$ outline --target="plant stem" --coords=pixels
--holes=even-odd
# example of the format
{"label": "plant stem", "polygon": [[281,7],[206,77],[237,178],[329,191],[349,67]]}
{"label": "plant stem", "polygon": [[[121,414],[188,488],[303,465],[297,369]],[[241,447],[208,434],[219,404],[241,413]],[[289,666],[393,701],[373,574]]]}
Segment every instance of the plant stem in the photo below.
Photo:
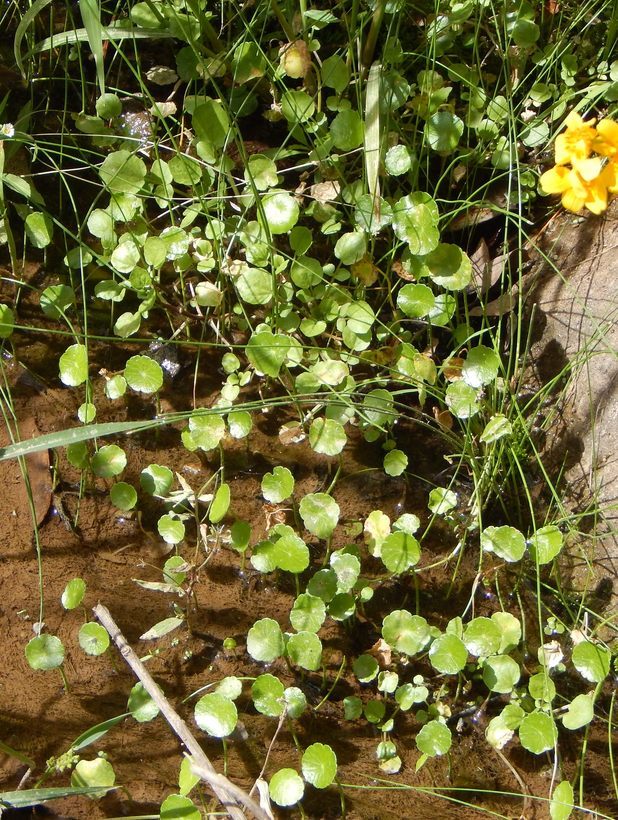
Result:
{"label": "plant stem", "polygon": [[267,814],[245,792],[222,775],[216,772],[212,764],[184,721],[173,708],[134,651],[128,643],[106,607],[100,604],[93,608],[93,614],[107,631],[123,657],[161,712],[174,732],[191,755],[193,769],[211,788],[230,816],[236,820],[244,820],[245,816],[240,807],[242,805],[249,809],[258,820],[268,820]]}

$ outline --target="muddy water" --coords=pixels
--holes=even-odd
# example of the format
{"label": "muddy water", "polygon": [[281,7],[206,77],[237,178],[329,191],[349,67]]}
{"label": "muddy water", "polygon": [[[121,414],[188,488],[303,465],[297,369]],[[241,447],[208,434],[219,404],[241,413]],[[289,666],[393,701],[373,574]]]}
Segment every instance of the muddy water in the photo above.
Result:
{"label": "muddy water", "polygon": [[[51,487],[49,453],[28,460],[43,557],[47,628],[65,643],[68,694],[58,674],[30,670],[22,652],[38,619],[38,580],[31,514],[18,465],[3,462],[2,527],[0,531],[0,598],[2,740],[33,758],[40,773],[49,757],[61,755],[75,738],[92,725],[124,712],[134,678],[118,657],[87,658],[77,645],[77,631],[86,616],[80,611],[64,612],[59,599],[67,580],[78,575],[88,582],[87,605],[104,602],[140,655],[153,652],[148,667],[169,698],[192,724],[190,693],[227,675],[256,676],[265,670],[246,656],[243,639],[256,618],[273,617],[285,628],[295,591],[291,582],[242,569],[239,554],[220,546],[195,579],[189,628],[150,644],[139,640],[139,635],[173,612],[171,597],[138,587],[134,579],[157,581],[166,556],[152,527],[161,509],[145,503],[141,520],[111,507],[103,480],[89,486],[80,498],[76,490],[77,475],[60,452],[57,457],[58,484]],[[348,695],[371,696],[356,681],[348,664],[338,678],[341,661],[365,652],[377,641],[382,616],[393,608],[415,607],[415,589],[409,580],[382,585],[351,629],[331,623],[322,630],[326,674],[292,672],[281,660],[268,668],[287,685],[301,686],[314,708],[336,681],[330,700],[298,721],[297,738],[303,747],[314,741],[332,741],[338,755],[345,809],[337,789],[307,790],[304,806],[309,817],[390,818],[473,818],[486,816],[485,808],[507,817],[547,818],[546,804],[483,795],[483,791],[522,792],[547,798],[552,774],[551,760],[530,755],[516,746],[502,758],[483,741],[483,720],[461,719],[449,759],[436,758],[415,774],[417,724],[411,713],[398,715],[393,736],[404,765],[390,789],[381,784],[374,752],[381,737],[366,721],[344,722],[342,700]],[[121,789],[98,802],[75,798],[52,805],[59,815],[76,819],[158,814],[161,801],[176,789],[182,750],[162,719],[140,725],[128,717],[88,752],[105,751],[113,762]],[[427,523],[427,487],[446,466],[441,442],[410,421],[398,430],[399,445],[408,453],[417,480],[409,484],[382,474],[380,448],[352,437],[334,493],[341,510],[340,547],[353,536],[344,530],[378,508],[392,517],[414,511]],[[297,477],[296,495],[327,489],[333,478],[332,460],[312,454],[306,442],[283,446],[276,433],[289,414],[261,414],[248,440],[231,442],[226,457],[226,478],[232,486],[232,515],[251,522],[254,543],[265,535],[274,513],[265,507],[260,492],[261,475],[277,463],[289,466]],[[76,392],[58,387],[54,365],[34,347],[17,347],[17,355],[31,370],[6,361],[3,366],[12,389],[21,438],[75,424]],[[257,715],[245,695],[237,703],[248,736],[228,745],[227,772],[242,787],[249,791],[271,747],[267,775],[286,765],[299,766],[293,738],[286,729],[275,736],[277,721]],[[123,439],[129,461],[124,479],[137,484],[139,471],[150,462],[165,464],[182,474],[195,489],[206,482],[218,465],[180,448],[177,430],[168,429]],[[470,595],[477,557],[469,554],[458,568],[458,582],[447,599],[454,567],[449,565],[422,576],[422,613],[437,624],[462,611]],[[605,733],[591,734],[586,763],[587,802],[612,817],[618,808],[611,803]],[[433,562],[453,550],[450,534],[437,532],[423,544],[423,563]],[[26,768],[17,761],[0,755],[0,786],[15,789]],[[100,400],[98,420],[122,420],[141,407]],[[180,382],[163,389],[163,401],[176,409],[190,407],[190,390]],[[581,739],[572,735],[563,748],[563,775],[574,775]],[[222,744],[200,735],[204,748],[218,768],[223,768]],[[476,614],[489,614],[498,604],[479,588],[475,597]],[[217,376],[203,376],[197,387],[203,403],[208,404]],[[238,640],[238,649],[224,651],[223,640],[230,635]],[[67,775],[49,779],[48,786],[67,783]],[[316,564],[324,557],[308,539]],[[186,546],[181,554],[194,561],[194,548]],[[109,351],[94,351],[109,367]],[[459,798],[474,804],[479,810],[456,805]],[[427,791],[401,791],[401,784]]]}

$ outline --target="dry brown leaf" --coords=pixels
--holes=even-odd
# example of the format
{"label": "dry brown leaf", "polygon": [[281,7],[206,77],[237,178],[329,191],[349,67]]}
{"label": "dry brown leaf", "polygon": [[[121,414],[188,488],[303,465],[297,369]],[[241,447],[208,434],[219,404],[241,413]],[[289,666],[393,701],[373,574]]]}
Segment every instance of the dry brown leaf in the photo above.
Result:
{"label": "dry brown leaf", "polygon": [[367,654],[372,656],[383,666],[388,666],[391,664],[392,656],[392,651],[390,646],[381,637],[371,648],[367,650]]}

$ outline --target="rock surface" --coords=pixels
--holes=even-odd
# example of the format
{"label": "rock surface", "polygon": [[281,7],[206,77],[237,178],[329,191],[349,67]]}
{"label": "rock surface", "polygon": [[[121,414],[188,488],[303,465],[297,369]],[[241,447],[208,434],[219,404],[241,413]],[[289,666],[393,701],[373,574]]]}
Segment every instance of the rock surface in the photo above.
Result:
{"label": "rock surface", "polygon": [[618,201],[614,201],[603,218],[558,214],[536,240],[535,265],[535,284],[528,294],[528,306],[534,305],[534,340],[530,354],[536,382],[541,385],[552,385],[544,457],[552,476],[560,476],[567,506],[572,513],[582,515],[577,527],[583,535],[570,544],[567,559],[573,582],[579,590],[592,593],[586,602],[594,611],[615,609],[618,599],[618,252]]}

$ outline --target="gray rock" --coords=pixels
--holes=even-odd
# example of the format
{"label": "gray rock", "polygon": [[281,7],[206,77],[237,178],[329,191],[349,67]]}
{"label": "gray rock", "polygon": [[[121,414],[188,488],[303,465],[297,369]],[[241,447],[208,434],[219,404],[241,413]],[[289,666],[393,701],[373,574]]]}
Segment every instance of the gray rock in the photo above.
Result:
{"label": "gray rock", "polygon": [[530,358],[537,385],[555,384],[548,412],[547,434],[543,454],[553,476],[562,471],[566,505],[572,513],[582,515],[579,526],[583,536],[574,539],[567,550],[566,566],[576,589],[593,593],[587,604],[597,611],[618,603],[618,202],[613,202],[604,218],[559,213],[536,241],[537,251],[532,252],[535,268],[535,283],[528,295],[528,306],[534,305],[534,340]]}

